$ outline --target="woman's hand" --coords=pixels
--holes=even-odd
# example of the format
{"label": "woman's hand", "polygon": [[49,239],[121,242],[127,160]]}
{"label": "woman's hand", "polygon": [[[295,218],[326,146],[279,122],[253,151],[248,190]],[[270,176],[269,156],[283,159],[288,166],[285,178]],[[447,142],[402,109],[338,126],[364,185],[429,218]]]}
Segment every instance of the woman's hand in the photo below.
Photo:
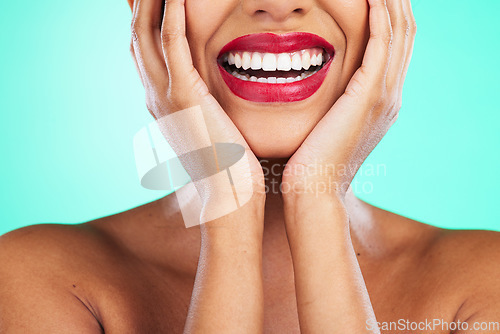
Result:
{"label": "woman's hand", "polygon": [[[212,95],[194,67],[185,33],[185,9],[183,0],[135,0],[132,30],[132,50],[145,89],[148,109],[158,122],[160,129],[175,152],[179,155],[184,167],[192,179],[199,179],[195,184],[201,198],[203,207],[201,220],[206,223],[201,226],[201,249],[197,273],[185,329],[186,333],[253,333],[261,331],[263,320],[262,256],[262,241],[265,194],[263,190],[263,172],[260,164],[237,129]],[[206,147],[218,143],[237,144],[244,148],[244,157],[230,168],[232,181],[230,187],[226,174],[220,171],[220,158],[232,152],[220,152],[195,154],[191,153]],[[234,210],[230,207],[234,197],[233,191],[238,194],[238,199],[244,198],[248,201]],[[204,170],[208,166],[217,166],[217,174]],[[165,6],[162,20],[162,4]]]}
{"label": "woman's hand", "polygon": [[386,0],[368,0],[369,5],[370,37],[362,65],[354,75],[345,92],[319,123],[287,164],[283,177],[285,224],[293,261],[300,327],[302,333],[378,333],[377,329],[370,331],[366,324],[376,322],[375,316],[352,243],[349,228],[349,216],[344,204],[344,196],[352,179],[364,160],[394,122],[400,108],[403,83],[411,56],[415,31],[415,24],[409,0]]}
{"label": "woman's hand", "polygon": [[[263,189],[263,172],[259,162],[236,127],[211,94],[193,64],[188,42],[185,35],[185,16],[184,1],[136,0],[133,5],[132,42],[131,49],[146,92],[146,103],[149,111],[155,117],[162,133],[181,160],[183,166],[194,181],[202,201],[202,223],[218,218],[235,210],[238,205],[243,206],[247,201],[263,203],[265,196]],[[232,146],[240,147],[239,154],[244,151],[243,157],[234,165],[228,168],[231,174],[229,179],[222,166],[232,158],[233,151],[223,151],[224,145],[217,144],[237,144]],[[235,204],[235,192],[240,202]],[[212,150],[201,150],[212,145]],[[162,14],[162,4],[165,6]]]}
{"label": "woman's hand", "polygon": [[396,120],[401,107],[403,84],[411,58],[416,27],[409,0],[387,0],[387,4],[380,0],[369,1],[370,9],[370,37],[362,64],[350,81],[344,93],[316,126],[287,164],[283,177],[284,190],[289,190],[283,196],[318,195],[326,193],[343,199],[354,176],[366,158]]}

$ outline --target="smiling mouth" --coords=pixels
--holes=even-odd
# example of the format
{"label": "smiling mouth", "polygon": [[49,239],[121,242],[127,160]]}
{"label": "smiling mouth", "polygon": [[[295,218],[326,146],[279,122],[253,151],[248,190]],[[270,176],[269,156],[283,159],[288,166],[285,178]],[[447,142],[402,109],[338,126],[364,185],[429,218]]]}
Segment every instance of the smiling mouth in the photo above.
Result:
{"label": "smiling mouth", "polygon": [[247,51],[231,51],[224,54],[219,59],[219,63],[228,73],[237,78],[244,81],[272,84],[281,84],[299,82],[317,73],[330,59],[330,55],[323,48],[309,48],[289,53],[266,53]]}
{"label": "smiling mouth", "polygon": [[237,38],[224,46],[217,57],[217,65],[223,81],[233,94],[245,100],[254,102],[273,103],[294,102],[306,99],[314,94],[322,86],[331,65],[335,53],[334,46],[318,35],[304,32],[292,32],[287,34],[262,33],[245,35]]}

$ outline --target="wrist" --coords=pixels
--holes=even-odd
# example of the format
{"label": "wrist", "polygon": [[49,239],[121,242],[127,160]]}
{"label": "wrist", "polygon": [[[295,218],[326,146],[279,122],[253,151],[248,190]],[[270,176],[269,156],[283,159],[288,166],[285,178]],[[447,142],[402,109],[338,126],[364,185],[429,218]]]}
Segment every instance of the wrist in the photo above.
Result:
{"label": "wrist", "polygon": [[344,200],[345,194],[350,185],[350,181],[332,174],[318,174],[314,172],[303,171],[302,173],[284,174],[281,186],[283,197],[284,199],[289,198],[292,200],[307,198],[330,198],[335,201],[340,199],[342,201]]}
{"label": "wrist", "polygon": [[259,194],[254,194],[251,200],[235,210],[217,219],[201,224],[200,228],[202,240],[219,247],[241,245],[251,245],[256,244],[261,246],[264,226],[264,219],[265,197]]}
{"label": "wrist", "polygon": [[252,233],[250,232],[224,229],[216,229],[212,228],[208,229],[202,226],[200,255],[203,254],[210,257],[224,262],[246,260],[246,262],[259,263],[262,258],[262,233]]}
{"label": "wrist", "polygon": [[283,186],[284,190],[282,194],[285,210],[292,212],[297,211],[301,211],[305,209],[321,208],[330,209],[340,209],[345,207],[345,192],[341,191],[333,186],[329,186],[327,181],[316,180],[316,181],[308,180],[310,181],[300,181]]}
{"label": "wrist", "polygon": [[291,196],[284,197],[285,226],[290,237],[293,238],[296,234],[304,236],[312,233],[321,235],[322,231],[331,231],[337,234],[349,231],[349,220],[348,213],[345,206],[343,197],[336,194],[327,194],[312,196],[298,193]]}

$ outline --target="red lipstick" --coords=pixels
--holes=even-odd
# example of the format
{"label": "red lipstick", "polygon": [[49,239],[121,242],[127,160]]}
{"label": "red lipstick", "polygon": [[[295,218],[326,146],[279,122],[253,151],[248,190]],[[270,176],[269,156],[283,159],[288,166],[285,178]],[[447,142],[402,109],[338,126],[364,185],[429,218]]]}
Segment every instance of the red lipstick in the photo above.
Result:
{"label": "red lipstick", "polygon": [[[271,33],[251,34],[240,37],[230,42],[221,49],[218,58],[218,65],[222,78],[231,91],[239,97],[248,101],[270,103],[275,102],[279,103],[301,101],[313,95],[321,86],[328,72],[335,52],[333,46],[324,39],[315,34],[300,32],[296,32],[279,35]],[[252,67],[250,68],[250,58]]]}

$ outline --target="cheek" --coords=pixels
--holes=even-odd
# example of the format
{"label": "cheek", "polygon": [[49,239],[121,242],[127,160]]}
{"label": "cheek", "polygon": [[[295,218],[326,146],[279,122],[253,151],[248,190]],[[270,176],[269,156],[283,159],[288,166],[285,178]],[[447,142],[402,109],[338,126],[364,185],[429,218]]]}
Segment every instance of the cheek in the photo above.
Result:
{"label": "cheek", "polygon": [[185,9],[186,7],[186,35],[192,55],[194,65],[203,77],[207,70],[206,60],[212,56],[213,50],[208,50],[207,46],[212,38],[224,23],[227,18],[238,3],[238,0],[186,0]]}
{"label": "cheek", "polygon": [[347,45],[346,44],[347,49],[361,49],[365,47],[369,36],[369,23],[368,19],[369,7],[367,0],[322,0],[320,2],[323,9],[334,19],[345,36]]}
{"label": "cheek", "polygon": [[[213,24],[211,21],[213,6],[210,6],[210,0],[186,0],[185,6],[186,12],[186,36],[190,47],[191,53],[195,67],[198,68],[204,63],[202,61],[204,53],[204,46],[210,35],[210,31]],[[206,16],[201,14],[206,13]]]}
{"label": "cheek", "polygon": [[190,39],[198,39],[210,32],[211,28],[217,20],[216,17],[217,10],[217,6],[210,5],[212,1],[208,0],[186,0],[185,6],[186,12],[186,18],[187,34]]}
{"label": "cheek", "polygon": [[341,72],[342,82],[346,85],[354,73],[360,66],[364,55],[369,37],[369,22],[368,18],[369,8],[368,0],[320,0],[319,3],[324,11],[333,19],[343,35],[343,44],[340,57],[342,58],[342,68]]}

